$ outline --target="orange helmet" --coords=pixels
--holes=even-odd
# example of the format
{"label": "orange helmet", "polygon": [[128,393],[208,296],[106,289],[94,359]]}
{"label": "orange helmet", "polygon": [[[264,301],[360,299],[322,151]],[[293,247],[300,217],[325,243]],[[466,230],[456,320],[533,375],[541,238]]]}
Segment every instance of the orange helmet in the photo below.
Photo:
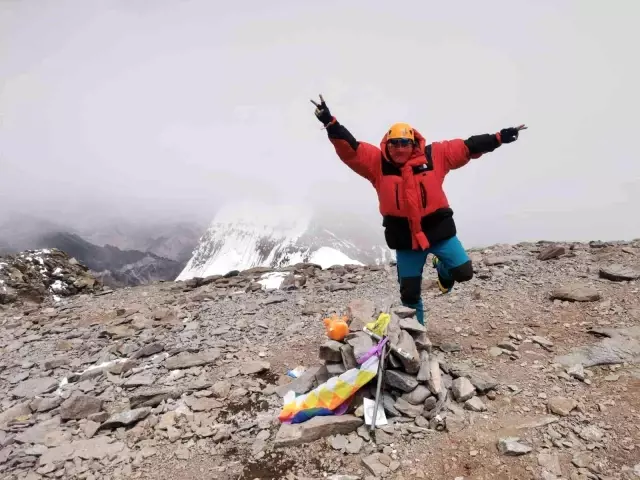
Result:
{"label": "orange helmet", "polygon": [[394,123],[388,131],[387,136],[388,139],[410,139],[411,141],[415,141],[414,132],[413,128],[409,124],[405,123]]}

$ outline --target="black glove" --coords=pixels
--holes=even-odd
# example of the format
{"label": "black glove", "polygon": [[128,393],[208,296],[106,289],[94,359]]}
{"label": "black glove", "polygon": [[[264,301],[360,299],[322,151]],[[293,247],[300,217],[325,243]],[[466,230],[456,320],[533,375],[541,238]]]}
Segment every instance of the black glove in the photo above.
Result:
{"label": "black glove", "polygon": [[319,95],[321,103],[319,104],[312,100],[311,101],[316,107],[315,114],[319,121],[325,126],[326,126],[332,121],[333,117],[330,112],[326,104],[322,95]]}
{"label": "black glove", "polygon": [[503,144],[509,143],[513,142],[518,139],[519,131],[528,128],[521,124],[519,127],[513,127],[502,129],[500,132],[500,139]]}

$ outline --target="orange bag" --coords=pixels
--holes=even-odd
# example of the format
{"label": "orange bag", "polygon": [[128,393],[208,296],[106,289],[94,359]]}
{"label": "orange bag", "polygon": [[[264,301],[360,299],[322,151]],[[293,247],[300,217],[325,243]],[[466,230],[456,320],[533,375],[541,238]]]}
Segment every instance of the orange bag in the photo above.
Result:
{"label": "orange bag", "polygon": [[328,337],[334,340],[342,341],[349,332],[349,328],[346,322],[347,316],[339,317],[335,314],[330,317],[323,320],[326,328]]}

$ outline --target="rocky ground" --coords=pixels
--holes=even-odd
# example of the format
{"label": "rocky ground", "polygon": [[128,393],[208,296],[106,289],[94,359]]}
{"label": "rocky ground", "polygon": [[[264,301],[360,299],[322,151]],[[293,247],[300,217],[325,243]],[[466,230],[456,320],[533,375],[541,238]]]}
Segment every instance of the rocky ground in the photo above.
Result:
{"label": "rocky ground", "polygon": [[90,273],[87,267],[83,265],[63,251],[54,248],[50,249],[27,250],[13,255],[0,256],[0,305],[13,303],[17,301],[41,304],[45,299],[52,299],[56,301],[61,297],[100,290],[102,286]]}
{"label": "rocky ground", "polygon": [[[443,296],[432,285],[434,270],[426,270],[423,295],[429,313],[427,334],[410,322],[412,313],[395,307],[398,339],[416,350],[419,365],[390,358],[385,384],[387,423],[371,439],[354,401],[346,415],[318,418],[293,426],[277,421],[287,389],[310,390],[330,372],[339,374],[360,344],[356,340],[328,346],[322,318],[335,312],[363,322],[387,298],[397,296],[395,267],[340,267],[324,270],[308,265],[292,268],[277,291],[264,291],[263,269],[220,277],[111,290],[98,287],[68,297],[40,291],[44,299],[21,298],[15,287],[11,303],[0,306],[0,478],[166,479],[187,478],[246,479],[362,479],[366,478],[509,479],[631,479],[640,477],[640,241],[622,243],[499,245],[471,253],[476,271],[474,279]],[[300,364],[308,369],[306,378],[293,381],[286,373]],[[370,398],[375,378],[360,394]]]}

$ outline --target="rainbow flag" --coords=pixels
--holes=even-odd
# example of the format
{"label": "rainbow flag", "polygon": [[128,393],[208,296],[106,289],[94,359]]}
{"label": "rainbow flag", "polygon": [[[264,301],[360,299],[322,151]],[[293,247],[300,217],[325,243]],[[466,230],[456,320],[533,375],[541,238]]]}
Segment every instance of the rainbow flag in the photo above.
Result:
{"label": "rainbow flag", "polygon": [[301,423],[315,416],[338,415],[344,413],[355,393],[377,375],[379,359],[378,355],[374,355],[357,368],[350,369],[337,377],[333,377],[310,392],[299,396],[284,405],[279,415],[280,423]]}

